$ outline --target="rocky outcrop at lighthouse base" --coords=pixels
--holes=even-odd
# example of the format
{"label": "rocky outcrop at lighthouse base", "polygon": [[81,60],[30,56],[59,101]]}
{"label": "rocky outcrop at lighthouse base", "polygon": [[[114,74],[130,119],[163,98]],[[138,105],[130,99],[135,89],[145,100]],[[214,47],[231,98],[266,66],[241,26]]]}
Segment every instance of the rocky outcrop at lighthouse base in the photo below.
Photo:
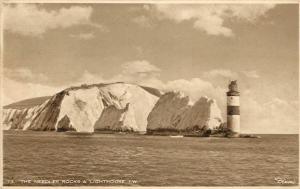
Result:
{"label": "rocky outcrop at lighthouse base", "polygon": [[25,130],[50,131],[66,131],[91,132],[104,130],[117,131],[129,131],[142,132],[165,129],[171,129],[181,131],[195,129],[212,129],[220,126],[222,120],[221,113],[215,101],[206,97],[201,97],[197,102],[192,103],[188,97],[179,92],[171,92],[161,95],[161,92],[155,89],[132,84],[120,83],[105,84],[85,85],[78,87],[71,87],[60,92],[51,97],[45,99],[38,104],[36,103],[32,106],[22,106],[18,103],[4,107],[3,112],[3,129],[8,130],[12,129]]}

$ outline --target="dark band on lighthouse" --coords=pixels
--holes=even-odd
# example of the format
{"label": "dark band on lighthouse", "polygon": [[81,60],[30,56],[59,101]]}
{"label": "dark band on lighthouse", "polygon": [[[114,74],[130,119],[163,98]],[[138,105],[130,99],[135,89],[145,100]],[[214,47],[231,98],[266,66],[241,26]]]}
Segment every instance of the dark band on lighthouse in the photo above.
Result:
{"label": "dark band on lighthouse", "polygon": [[240,115],[240,110],[239,106],[227,106],[227,115]]}

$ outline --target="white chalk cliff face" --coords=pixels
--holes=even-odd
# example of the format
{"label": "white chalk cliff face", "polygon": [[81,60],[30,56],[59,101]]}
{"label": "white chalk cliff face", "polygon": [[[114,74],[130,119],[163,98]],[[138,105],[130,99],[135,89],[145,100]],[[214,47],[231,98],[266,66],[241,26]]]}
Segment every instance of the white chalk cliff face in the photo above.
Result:
{"label": "white chalk cliff face", "polygon": [[148,117],[148,124],[147,129],[150,130],[164,129],[181,130],[206,129],[214,129],[220,126],[222,122],[221,112],[217,105],[215,100],[206,97],[202,97],[194,103],[190,101],[189,97],[185,96],[180,92],[170,92],[161,96],[160,98],[151,112]]}
{"label": "white chalk cliff face", "polygon": [[34,106],[8,106],[3,108],[3,129],[7,130],[12,129],[50,131],[67,131],[71,130],[81,132],[93,132],[99,130],[130,131],[138,131],[143,132],[148,129],[152,130],[166,128],[181,130],[188,129],[194,126],[212,128],[217,127],[222,123],[221,113],[215,101],[204,97],[200,98],[195,104],[191,103],[188,97],[178,92],[169,92],[159,97],[161,93],[156,89],[131,84],[119,83],[113,83],[111,84],[99,84],[77,87],[72,87],[62,91]]}
{"label": "white chalk cliff face", "polygon": [[177,129],[178,127],[179,122],[183,119],[184,114],[190,107],[189,102],[190,104],[190,100],[188,96],[184,96],[184,94],[180,92],[168,92],[160,97],[160,98],[150,113],[148,117],[148,127],[147,125],[148,130],[163,129]]}
{"label": "white chalk cliff face", "polygon": [[4,129],[40,130],[52,130],[61,131],[74,130],[80,132],[92,132],[96,129],[126,130],[139,131],[146,131],[147,121],[147,117],[158,99],[158,97],[152,94],[143,88],[137,85],[118,83],[109,84],[95,85],[83,87],[78,87],[67,89],[55,95],[40,105],[29,108],[24,108],[20,110],[9,108],[4,110],[4,119],[3,121]]}

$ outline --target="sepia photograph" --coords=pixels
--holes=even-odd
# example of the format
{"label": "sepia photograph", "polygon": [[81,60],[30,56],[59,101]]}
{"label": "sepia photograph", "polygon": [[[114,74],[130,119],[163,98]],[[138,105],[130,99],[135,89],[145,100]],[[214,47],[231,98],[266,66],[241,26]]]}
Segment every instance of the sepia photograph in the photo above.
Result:
{"label": "sepia photograph", "polygon": [[1,2],[1,97],[2,187],[71,187],[221,187],[295,187],[299,185],[299,1],[172,1],[75,1],[8,1]]}

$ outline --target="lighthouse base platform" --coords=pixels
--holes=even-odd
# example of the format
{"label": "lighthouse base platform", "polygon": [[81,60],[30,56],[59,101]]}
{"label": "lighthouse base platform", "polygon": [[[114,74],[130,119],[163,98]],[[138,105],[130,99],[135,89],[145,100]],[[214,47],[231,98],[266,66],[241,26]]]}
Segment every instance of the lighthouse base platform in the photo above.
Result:
{"label": "lighthouse base platform", "polygon": [[226,132],[226,137],[231,138],[239,138],[240,136],[240,134],[235,132],[228,132],[227,134]]}
{"label": "lighthouse base platform", "polygon": [[230,138],[260,138],[262,137],[252,134],[243,134],[230,132],[228,133],[226,133],[225,137]]}

